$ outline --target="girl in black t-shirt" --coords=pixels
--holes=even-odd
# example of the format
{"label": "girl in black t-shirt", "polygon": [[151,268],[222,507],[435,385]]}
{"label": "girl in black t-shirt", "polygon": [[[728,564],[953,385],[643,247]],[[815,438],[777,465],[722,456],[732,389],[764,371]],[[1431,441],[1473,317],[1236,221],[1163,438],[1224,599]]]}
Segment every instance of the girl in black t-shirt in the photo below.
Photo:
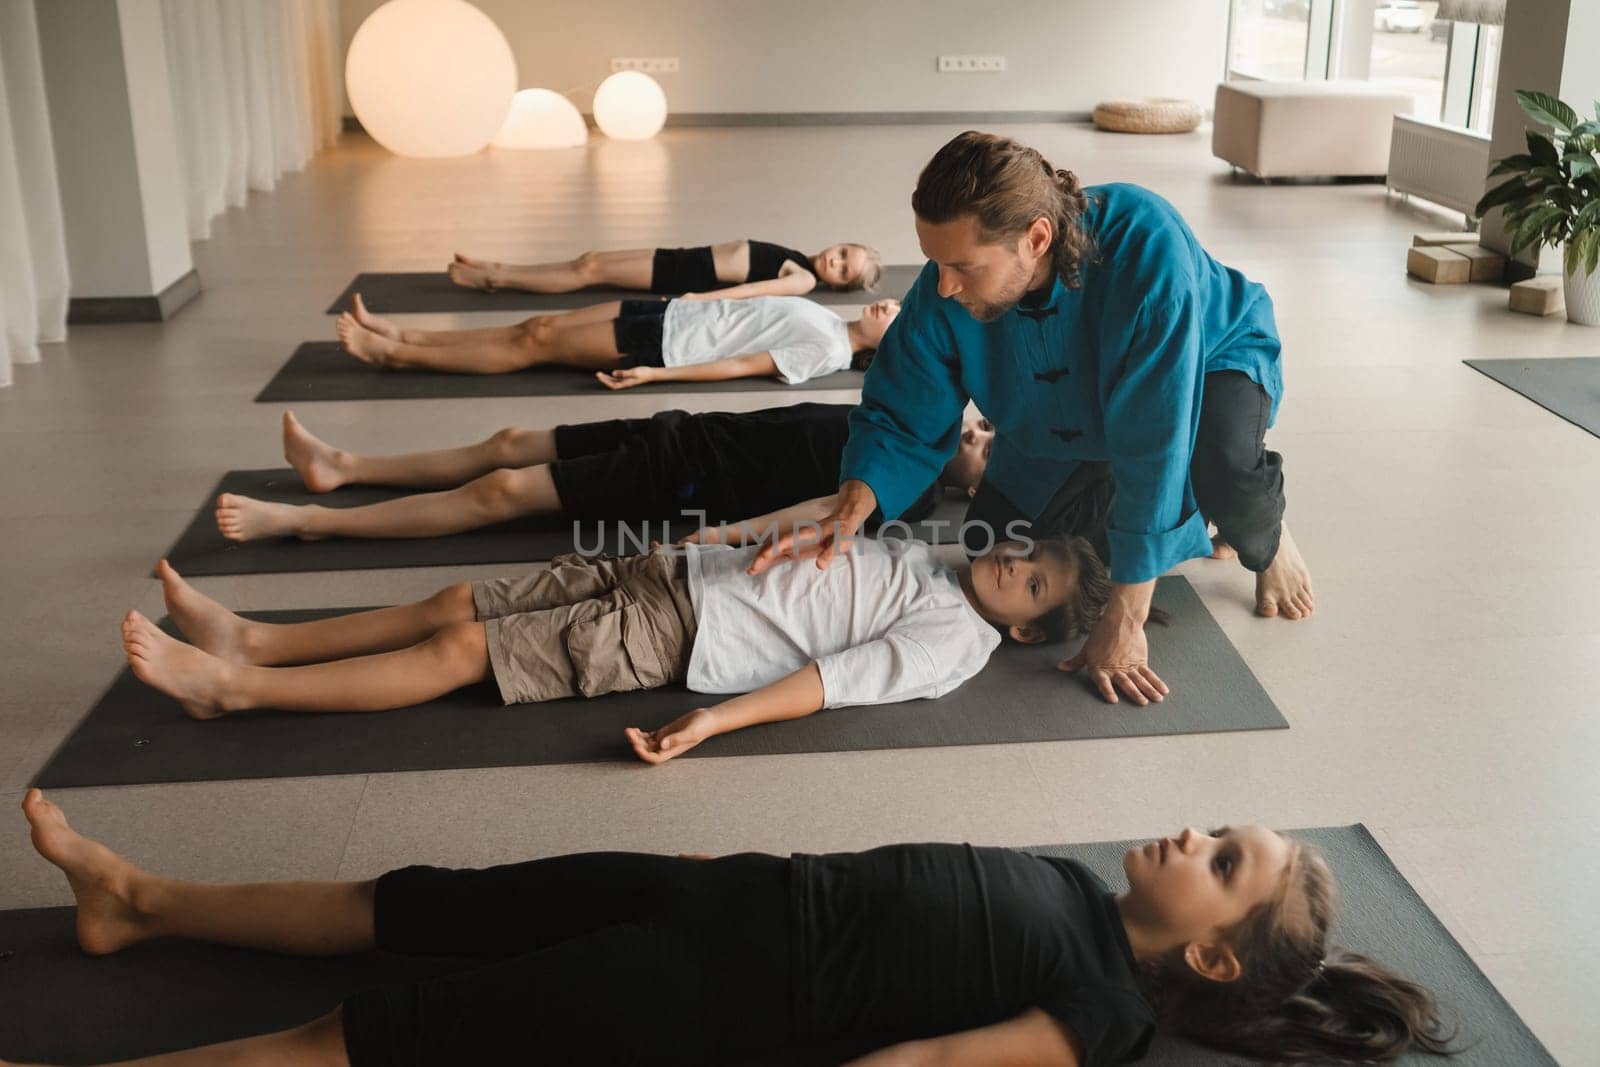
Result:
{"label": "girl in black t-shirt", "polygon": [[759,240],[732,240],[709,246],[586,252],[569,261],[540,264],[507,264],[457,254],[447,269],[450,279],[457,285],[484,290],[517,289],[543,293],[567,293],[598,285],[668,295],[714,292],[720,298],[741,298],[753,296],[803,296],[819,284],[840,291],[871,289],[882,274],[881,256],[875,248],[857,243],[837,243],[813,255]]}
{"label": "girl in black t-shirt", "polygon": [[[531,516],[605,522],[676,521],[695,512],[709,523],[742,520],[830,494],[836,490],[852,405],[801,404],[741,413],[664,411],[646,419],[619,419],[541,429],[506,428],[477,443],[460,448],[395,456],[370,456],[335,448],[309,433],[289,411],[282,418],[282,452],[308,491],[320,494],[348,485],[374,485],[436,490],[369,505],[345,507],[273,502],[228,492],[219,496],[215,514],[221,534],[234,541],[286,536],[392,538],[443,536]],[[969,496],[981,480],[994,434],[988,421],[975,416],[967,419],[956,451],[918,511],[926,511],[941,490]]]}
{"label": "girl in black t-shirt", "polygon": [[210,885],[158,878],[71,830],[61,812],[35,789],[22,802],[38,852],[65,873],[78,902],[77,935],[86,953],[107,955],[152,938],[172,936],[304,957],[371,951],[458,961],[429,978],[355,992],[336,1010],[299,1028],[145,1061],[258,1063],[443,1064],[520,1062],[669,1064],[786,1063],[795,1049],[829,1049],[829,1060],[873,1067],[922,1062],[1024,1062],[1078,1067],[1126,1062],[1142,1057],[1157,1024],[1224,1050],[1277,1060],[1374,1062],[1411,1050],[1444,1052],[1437,1010],[1428,992],[1364,957],[1327,945],[1335,887],[1325,862],[1311,847],[1259,827],[1184,832],[1128,851],[1122,861],[1130,888],[1116,896],[1076,861],[966,845],[903,845],[824,856],[743,854],[714,859],[607,853],[562,856],[477,871],[410,867],[364,882]]}

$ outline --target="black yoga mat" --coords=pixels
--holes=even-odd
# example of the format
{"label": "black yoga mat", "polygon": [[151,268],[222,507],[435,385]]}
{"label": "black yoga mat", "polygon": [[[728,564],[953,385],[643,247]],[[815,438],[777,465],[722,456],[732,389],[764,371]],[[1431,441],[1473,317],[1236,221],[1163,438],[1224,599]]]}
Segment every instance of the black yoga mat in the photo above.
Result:
{"label": "black yoga mat", "polygon": [[[348,355],[336,342],[303,342],[254,399],[261,403],[298,403],[332,401],[434,399],[541,396],[604,396],[610,392],[588,372],[563,367],[483,375],[376,369]],[[757,391],[860,389],[864,376],[861,371],[843,370],[789,386],[774,378],[745,378],[719,382],[668,382],[642,386],[628,392],[634,395],[657,394],[714,393]]]}
{"label": "black yoga mat", "polygon": [[[0,1049],[21,1060],[57,1063],[107,1062],[287,1028],[320,1016],[357,989],[383,982],[406,982],[473,966],[465,962],[417,960],[371,954],[324,959],[298,959],[255,952],[168,941],[146,943],[111,957],[87,958],[76,948],[71,907],[0,912]],[[1295,831],[1324,850],[1342,886],[1343,911],[1335,931],[1338,943],[1371,956],[1432,988],[1464,1051],[1446,1062],[1461,1067],[1539,1067],[1555,1060],[1422,901],[1363,825]],[[1135,841],[1038,847],[1029,851],[1074,857],[1095,869],[1112,887],[1123,887],[1119,856]],[[1242,1063],[1162,1035],[1141,1063],[1179,1067]],[[775,1067],[836,1063],[871,1046],[780,1052],[759,1062]],[[1419,1065],[1441,1062],[1416,1055],[1398,1062]]]}
{"label": "black yoga mat", "polygon": [[[328,315],[350,310],[352,294],[359,293],[369,310],[379,314],[390,313],[529,311],[562,311],[610,301],[646,297],[650,294],[604,286],[562,294],[544,294],[515,290],[501,290],[491,293],[454,285],[444,272],[372,272],[358,274],[327,309]],[[885,297],[901,297],[911,288],[923,268],[922,263],[885,266],[879,283],[872,291],[841,291],[820,287],[807,294],[810,299],[825,305],[860,306]]]}
{"label": "black yoga mat", "polygon": [[[280,573],[543,561],[564,553],[624,555],[639,552],[653,540],[667,543],[696,529],[693,515],[626,523],[575,523],[563,518],[525,518],[445,537],[394,539],[328,539],[313,541],[277,537],[241,543],[229,541],[220,534],[213,515],[216,497],[226,491],[277,502],[345,507],[371,504],[405,495],[405,491],[366,486],[343,487],[327,494],[310,494],[290,468],[227,472],[215,486],[196,515],[165,556],[185,576]],[[965,511],[964,502],[942,502],[928,521],[912,525],[913,536],[931,543],[954,543]],[[892,528],[887,535],[904,534],[901,528]]]}
{"label": "black yoga mat", "polygon": [[1524,396],[1552,413],[1600,438],[1600,357],[1560,357],[1532,359],[1465,360],[1467,365]]}
{"label": "black yoga mat", "polygon": [[[655,728],[714,698],[672,688],[505,707],[489,682],[456,691],[428,704],[377,714],[297,714],[262,711],[200,723],[186,718],[176,703],[140,682],[126,668],[46,765],[34,785],[58,787],[636,760],[622,735],[625,727]],[[1151,658],[1174,692],[1160,706],[1105,705],[1081,680],[1054,670],[1062,647],[1002,645],[979,675],[942,699],[820,711],[803,719],[748,728],[708,741],[679,758],[924,747],[1284,728],[1288,725],[1183,577],[1161,578],[1153,602],[1173,615],[1172,625],[1151,627]],[[250,613],[250,618],[291,623],[341,614],[338,610]]]}

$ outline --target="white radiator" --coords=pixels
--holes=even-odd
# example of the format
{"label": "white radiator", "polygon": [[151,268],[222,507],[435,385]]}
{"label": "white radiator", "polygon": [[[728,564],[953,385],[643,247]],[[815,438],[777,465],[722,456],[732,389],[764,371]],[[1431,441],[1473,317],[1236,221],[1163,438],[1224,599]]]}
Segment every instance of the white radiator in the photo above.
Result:
{"label": "white radiator", "polygon": [[1487,189],[1486,177],[1489,167],[1490,142],[1488,136],[1472,131],[1403,115],[1395,115],[1386,183],[1390,189],[1419,197],[1470,215],[1473,207]]}

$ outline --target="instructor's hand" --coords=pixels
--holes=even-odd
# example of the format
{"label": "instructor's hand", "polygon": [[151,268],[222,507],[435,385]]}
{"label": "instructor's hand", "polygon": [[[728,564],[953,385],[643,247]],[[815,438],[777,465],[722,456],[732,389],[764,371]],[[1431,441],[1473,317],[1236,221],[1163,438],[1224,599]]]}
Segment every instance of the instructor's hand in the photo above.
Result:
{"label": "instructor's hand", "polygon": [[1170,689],[1148,665],[1148,646],[1142,621],[1119,613],[1108,611],[1092,631],[1076,655],[1057,664],[1057,669],[1068,673],[1087,669],[1090,682],[1107,702],[1118,703],[1118,690],[1139,707],[1162,700]]}
{"label": "instructor's hand", "polygon": [[877,509],[878,503],[874,492],[866,483],[858,480],[849,480],[842,483],[832,510],[814,524],[800,523],[785,531],[757,555],[748,570],[750,575],[758,575],[782,560],[815,559],[818,569],[826,569],[840,549],[847,551],[868,517]]}

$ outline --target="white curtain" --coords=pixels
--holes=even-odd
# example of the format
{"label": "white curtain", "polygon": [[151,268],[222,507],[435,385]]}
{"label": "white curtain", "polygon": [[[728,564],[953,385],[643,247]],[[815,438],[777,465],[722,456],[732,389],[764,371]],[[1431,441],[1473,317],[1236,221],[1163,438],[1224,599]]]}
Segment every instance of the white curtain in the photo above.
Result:
{"label": "white curtain", "polygon": [[229,207],[242,205],[249,189],[270,191],[281,174],[301,169],[317,151],[333,143],[340,130],[338,94],[338,0],[162,0],[172,95],[185,177],[190,235],[198,240],[209,236],[211,219]]}
{"label": "white curtain", "polygon": [[13,364],[39,361],[38,344],[65,340],[69,286],[64,232],[33,0],[0,0],[0,386],[11,384]]}

